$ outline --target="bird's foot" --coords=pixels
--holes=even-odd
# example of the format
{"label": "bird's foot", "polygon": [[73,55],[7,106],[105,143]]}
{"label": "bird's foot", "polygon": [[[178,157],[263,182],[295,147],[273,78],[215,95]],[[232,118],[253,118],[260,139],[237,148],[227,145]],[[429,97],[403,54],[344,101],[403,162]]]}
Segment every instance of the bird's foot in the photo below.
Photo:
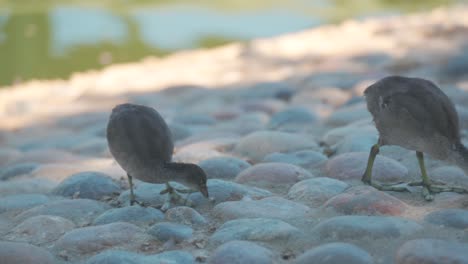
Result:
{"label": "bird's foot", "polygon": [[141,206],[143,207],[147,207],[147,204],[143,202],[137,201],[139,200],[131,199],[130,202],[130,206],[132,206],[136,204]]}
{"label": "bird's foot", "polygon": [[425,199],[429,201],[433,200],[433,194],[444,192],[453,192],[462,194],[464,193],[468,193],[468,190],[461,187],[455,186],[448,186],[441,182],[436,183],[438,184],[430,183],[425,183],[421,181],[417,181],[419,182],[412,182],[407,185],[412,186],[422,186],[423,188],[423,195]]}
{"label": "bird's foot", "polygon": [[412,191],[408,188],[407,184],[405,184],[401,182],[393,184],[383,184],[371,181],[364,177],[363,176],[362,180],[364,183],[377,189],[381,191],[385,191],[404,192],[408,192]]}

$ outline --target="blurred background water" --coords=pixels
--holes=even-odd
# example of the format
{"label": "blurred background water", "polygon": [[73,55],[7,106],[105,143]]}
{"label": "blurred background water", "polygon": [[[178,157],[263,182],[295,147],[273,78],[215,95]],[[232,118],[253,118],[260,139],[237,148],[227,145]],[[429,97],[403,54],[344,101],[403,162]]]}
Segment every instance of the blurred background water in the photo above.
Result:
{"label": "blurred background water", "polygon": [[141,0],[66,1],[0,0],[0,87],[25,80],[36,79],[67,78],[73,72],[99,68],[112,63],[134,61],[151,55],[162,56],[178,50],[202,47],[212,47],[235,41],[243,41],[260,37],[267,37],[310,28],[329,23],[337,23],[350,18],[360,19],[375,16],[383,16],[429,10],[435,7],[452,5],[467,2],[468,0],[255,0],[159,0],[155,1]]}

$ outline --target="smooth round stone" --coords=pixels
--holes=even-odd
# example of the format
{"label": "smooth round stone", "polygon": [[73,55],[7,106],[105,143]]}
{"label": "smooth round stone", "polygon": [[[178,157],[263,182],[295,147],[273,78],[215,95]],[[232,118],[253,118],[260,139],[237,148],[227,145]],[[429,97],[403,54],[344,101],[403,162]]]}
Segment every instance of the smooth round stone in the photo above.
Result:
{"label": "smooth round stone", "polygon": [[107,141],[103,138],[99,137],[92,137],[87,140],[76,146],[70,149],[73,153],[81,155],[94,156],[101,156],[107,153],[108,149],[108,145]]}
{"label": "smooth round stone", "polygon": [[[145,205],[158,208],[162,206],[167,199],[167,195],[161,195],[160,192],[166,189],[166,184],[153,184],[139,181],[135,181],[134,190],[135,199],[140,202],[144,203]],[[125,205],[130,205],[130,190],[126,190],[120,194],[118,200],[120,204]]]}
{"label": "smooth round stone", "polygon": [[369,118],[371,118],[371,114],[369,113],[365,104],[354,104],[356,105],[346,106],[338,109],[331,114],[326,121],[327,125],[334,127],[344,126],[358,120]]}
{"label": "smooth round stone", "polygon": [[[228,201],[233,201],[240,200],[244,197],[248,197],[254,199],[259,199],[267,197],[273,195],[270,191],[255,187],[252,187],[228,181],[216,179],[211,179],[207,181],[207,185],[210,197],[214,198],[215,202],[218,203]],[[200,207],[207,206],[211,207],[212,203],[207,199],[200,193],[195,193],[189,196],[189,200],[193,203],[195,207]]]}
{"label": "smooth round stone", "polygon": [[296,95],[293,99],[293,103],[307,104],[314,103],[322,103],[329,104],[335,107],[339,106],[345,103],[350,97],[350,93],[338,88],[332,87],[323,87],[325,88],[308,89],[304,89],[298,93]]}
{"label": "smooth round stone", "polygon": [[164,219],[164,214],[160,210],[150,207],[143,207],[139,205],[134,205],[120,208],[116,208],[112,209],[106,211],[95,219],[93,224],[98,225],[107,224],[115,222],[128,222],[137,225],[149,225],[153,224],[158,221]]}
{"label": "smooth round stone", "polygon": [[10,234],[7,235],[7,239],[16,241],[27,242],[32,244],[39,245],[59,239],[62,235],[71,230],[75,227],[74,223],[69,220],[62,217],[57,216],[45,215],[39,215],[27,219],[12,229]]}
{"label": "smooth round stone", "polygon": [[341,144],[346,137],[353,135],[358,135],[362,134],[369,135],[376,135],[377,137],[378,133],[375,127],[372,123],[372,119],[368,119],[370,120],[365,120],[354,122],[348,125],[334,128],[327,131],[321,139],[321,142],[329,146],[337,145]]}
{"label": "smooth round stone", "polygon": [[0,197],[11,196],[9,195],[31,194],[45,194],[50,192],[57,184],[46,179],[32,178],[34,179],[28,178],[22,179],[16,179],[12,181],[0,181]]}
{"label": "smooth round stone", "polygon": [[18,221],[22,221],[26,219],[34,216],[43,215],[48,215],[59,216],[73,221],[76,225],[81,226],[86,224],[91,223],[94,218],[110,208],[110,206],[105,203],[87,199],[75,199],[73,200],[62,200],[50,202],[45,204],[34,207],[25,211],[17,216],[16,219]]}
{"label": "smooth round stone", "polygon": [[287,196],[290,199],[301,202],[310,206],[315,207],[320,206],[329,199],[334,196],[341,193],[349,187],[347,183],[334,179],[326,177],[319,177],[301,181],[292,186],[289,191]]}
{"label": "smooth round stone", "polygon": [[52,264],[57,263],[52,255],[52,254],[42,248],[25,243],[11,242],[4,241],[0,241],[0,258],[2,264]]}
{"label": "smooth round stone", "polygon": [[434,239],[418,239],[405,242],[397,251],[395,263],[398,264],[437,264],[468,263],[468,244]]}
{"label": "smooth round stone", "polygon": [[414,221],[396,217],[384,216],[371,216],[349,215],[330,218],[320,223],[313,228],[313,231],[318,234],[319,239],[333,238],[338,240],[362,238],[379,239],[400,238],[398,237],[410,235],[418,231],[422,230],[423,227]]}
{"label": "smooth round stone", "polygon": [[461,168],[454,166],[442,166],[434,169],[429,172],[429,174],[432,180],[442,182],[448,185],[455,186],[463,187],[464,188],[468,188],[468,178],[465,174]]}
{"label": "smooth round stone", "polygon": [[328,158],[320,152],[311,150],[305,150],[301,151],[287,153],[279,153],[277,152],[269,154],[263,159],[263,162],[276,162],[287,163],[302,167],[302,168],[311,169],[315,168],[325,162]]}
{"label": "smooth round stone", "polygon": [[75,229],[66,233],[56,242],[55,247],[58,250],[65,252],[66,255],[84,255],[99,252],[106,249],[115,247],[131,249],[136,249],[142,246],[150,238],[144,234],[144,230],[130,223],[118,222],[109,224],[96,226],[92,226]]}
{"label": "smooth round stone", "polygon": [[370,151],[373,145],[375,145],[378,141],[378,135],[374,133],[369,132],[367,133],[358,133],[349,135],[343,138],[343,139],[338,145],[336,150],[336,154],[339,154],[351,152],[365,152]]}
{"label": "smooth round stone", "polygon": [[83,172],[72,175],[60,183],[52,192],[53,194],[67,197],[80,198],[99,200],[105,197],[109,197],[119,193],[120,189],[119,185],[113,181],[111,177],[103,173],[89,171],[91,172]]}
{"label": "smooth round stone", "polygon": [[369,186],[356,186],[349,189],[344,192],[333,197],[326,202],[324,206],[327,208],[333,208],[334,210],[343,214],[380,215],[395,215],[395,216],[403,214],[408,207],[404,202],[386,193]]}
{"label": "smooth round stone", "polygon": [[436,211],[432,212],[425,216],[424,220],[427,222],[445,227],[448,227],[460,229],[464,229],[468,228],[468,210],[458,209],[443,209]]}
{"label": "smooth round stone", "polygon": [[237,219],[226,222],[220,227],[217,230],[210,238],[209,243],[214,244],[222,244],[234,240],[264,241],[265,242],[286,242],[300,235],[299,229],[279,219],[259,218],[250,218],[248,219]]}
{"label": "smooth round stone", "polygon": [[272,256],[273,255],[271,251],[250,241],[239,241],[235,240],[226,243],[218,247],[213,253],[208,260],[207,263],[212,264],[225,264],[223,263],[238,264],[250,263],[261,264],[273,264],[274,262]]}
{"label": "smooth round stone", "polygon": [[92,257],[86,261],[86,264],[137,264],[164,263],[173,264],[171,263],[184,264],[194,264],[195,260],[193,256],[189,253],[184,251],[177,250],[171,251],[166,251],[158,254],[152,255],[145,255],[127,251],[119,250],[114,250],[110,249],[102,252]]}
{"label": "smooth round stone", "polygon": [[241,218],[275,218],[285,220],[293,218],[297,218],[306,217],[304,216],[312,210],[309,207],[302,204],[287,200],[280,197],[268,197],[260,200],[236,201],[230,201],[221,203],[215,206],[213,210],[214,214],[224,220],[229,220]]}
{"label": "smooth round stone", "polygon": [[12,164],[0,169],[0,180],[4,181],[19,176],[31,173],[34,170],[38,167],[39,167],[39,164],[37,163],[25,162],[27,163]]}
{"label": "smooth round stone", "polygon": [[173,161],[176,162],[194,163],[198,163],[204,160],[226,156],[226,155],[221,152],[217,149],[216,149],[214,145],[209,142],[202,142],[180,147],[178,148],[176,153],[173,157]]}
{"label": "smooth round stone", "polygon": [[[367,164],[369,153],[361,152],[352,152],[348,153],[344,153],[334,157],[326,162],[325,171],[329,177],[341,180],[352,180],[350,179],[360,180],[364,174]],[[394,160],[378,154],[373,165],[372,175],[372,179],[380,182],[393,183],[407,180],[408,173],[408,169],[398,162]]]}
{"label": "smooth round stone", "polygon": [[168,222],[161,222],[153,225],[148,231],[148,233],[156,238],[160,241],[165,242],[171,240],[178,242],[191,238],[193,234],[193,229],[189,226],[181,224],[174,223]]}
{"label": "smooth round stone", "polygon": [[269,115],[259,112],[247,112],[234,119],[224,122],[218,124],[213,128],[219,131],[224,131],[234,133],[237,135],[245,135],[256,131],[265,129],[265,126],[269,118]]}
{"label": "smooth round stone", "polygon": [[207,159],[202,161],[198,164],[204,171],[209,179],[232,179],[236,177],[240,172],[251,166],[250,164],[243,160],[233,157],[218,157],[216,158]]}
{"label": "smooth round stone", "polygon": [[310,263],[319,264],[336,264],[340,263],[353,264],[373,264],[374,262],[372,257],[364,250],[354,245],[346,243],[330,243],[318,246],[307,251],[298,257],[294,263],[297,264],[306,264]]}
{"label": "smooth round stone", "polygon": [[256,186],[263,186],[272,187],[278,185],[292,185],[297,182],[308,178],[312,178],[314,176],[304,169],[300,167],[291,164],[285,163],[260,163],[248,168],[240,173],[234,180],[239,183],[244,183],[253,184]]}
{"label": "smooth round stone", "polygon": [[317,121],[317,117],[306,107],[294,106],[295,107],[290,107],[286,109],[281,110],[273,115],[267,125],[267,129],[277,130],[281,130],[286,129],[291,126],[305,124],[310,125],[316,121]]}
{"label": "smooth round stone", "polygon": [[255,162],[263,160],[266,155],[276,152],[291,152],[308,149],[318,149],[317,144],[312,140],[304,136],[297,134],[273,131],[256,131],[240,139],[234,150],[237,154],[250,159]]}
{"label": "smooth round stone", "polygon": [[269,99],[253,100],[251,99],[241,103],[240,105],[241,109],[247,112],[261,112],[270,115],[276,112],[277,112],[284,107],[284,102],[277,100]]}
{"label": "smooth round stone", "polygon": [[175,116],[173,120],[175,122],[180,124],[193,125],[211,125],[215,124],[216,120],[212,117],[208,115],[195,113],[191,114],[186,113],[184,114]]}
{"label": "smooth round stone", "polygon": [[172,208],[171,208],[165,212],[165,219],[171,222],[175,222],[180,224],[189,225],[204,225],[208,223],[208,221],[200,214],[195,210],[192,208],[185,206],[180,206]]}
{"label": "smooth round stone", "polygon": [[23,210],[31,208],[48,202],[51,200],[46,195],[40,194],[18,194],[14,195],[3,197],[5,198],[0,198],[0,213],[8,211],[12,211]]}

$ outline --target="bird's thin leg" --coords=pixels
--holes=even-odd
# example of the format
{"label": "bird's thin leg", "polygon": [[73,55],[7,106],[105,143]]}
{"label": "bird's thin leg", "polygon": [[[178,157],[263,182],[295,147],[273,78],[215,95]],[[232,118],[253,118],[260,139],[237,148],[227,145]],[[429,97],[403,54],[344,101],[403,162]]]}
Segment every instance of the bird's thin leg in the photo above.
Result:
{"label": "bird's thin leg", "polygon": [[133,180],[132,182],[133,177],[129,174],[127,172],[128,183],[129,181],[130,193],[130,205],[134,205],[136,203],[140,205],[143,205],[140,202],[136,201],[133,189],[134,185],[133,184]]}
{"label": "bird's thin leg", "polygon": [[431,183],[426,171],[423,152],[417,151],[416,152],[416,153],[421,172],[421,176],[423,189],[423,194],[424,198],[428,201],[432,201],[434,198],[431,192]]}
{"label": "bird's thin leg", "polygon": [[363,175],[361,181],[369,185],[372,185],[372,179],[371,181],[372,174],[372,170],[374,162],[376,157],[379,152],[379,144],[377,143],[372,146],[368,159],[367,166],[365,171]]}
{"label": "bird's thin leg", "polygon": [[376,157],[379,152],[380,144],[378,143],[374,145],[373,145],[370,151],[370,152],[366,169],[361,179],[361,181],[379,190],[384,191],[408,191],[407,187],[402,186],[392,185],[383,185],[372,181],[371,176],[372,178],[372,170]]}

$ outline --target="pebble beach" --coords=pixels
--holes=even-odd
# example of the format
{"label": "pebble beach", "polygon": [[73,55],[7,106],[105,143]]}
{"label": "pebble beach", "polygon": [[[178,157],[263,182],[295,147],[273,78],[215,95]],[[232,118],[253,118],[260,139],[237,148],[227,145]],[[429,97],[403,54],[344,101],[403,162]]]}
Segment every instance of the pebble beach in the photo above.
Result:
{"label": "pebble beach", "polygon": [[[421,187],[412,187],[406,192],[383,192],[361,183],[371,146],[377,142],[378,134],[362,93],[369,85],[390,74],[424,78],[434,82],[448,95],[457,108],[463,144],[468,145],[468,7],[461,5],[424,13],[349,21],[276,37],[229,44],[218,48],[182,51],[165,57],[149,57],[139,62],[111,65],[101,70],[77,73],[66,80],[35,80],[0,89],[0,262],[28,264],[71,263],[75,264],[218,263],[302,263],[327,264],[335,263],[362,264],[468,263],[468,194],[447,193],[436,194],[432,202],[424,200]],[[211,202],[199,193],[189,194],[187,205],[175,204],[166,211],[161,211],[167,195],[159,194],[166,186],[135,180],[135,195],[145,206],[129,204],[130,193],[126,175],[110,154],[106,139],[106,126],[113,106],[127,102],[154,107],[164,118],[171,131],[175,149],[172,161],[196,163],[207,173]],[[397,146],[383,146],[374,164],[373,180],[389,184],[419,180],[420,172],[415,153]],[[459,168],[426,155],[427,174],[435,181],[468,188],[468,176]]]}

